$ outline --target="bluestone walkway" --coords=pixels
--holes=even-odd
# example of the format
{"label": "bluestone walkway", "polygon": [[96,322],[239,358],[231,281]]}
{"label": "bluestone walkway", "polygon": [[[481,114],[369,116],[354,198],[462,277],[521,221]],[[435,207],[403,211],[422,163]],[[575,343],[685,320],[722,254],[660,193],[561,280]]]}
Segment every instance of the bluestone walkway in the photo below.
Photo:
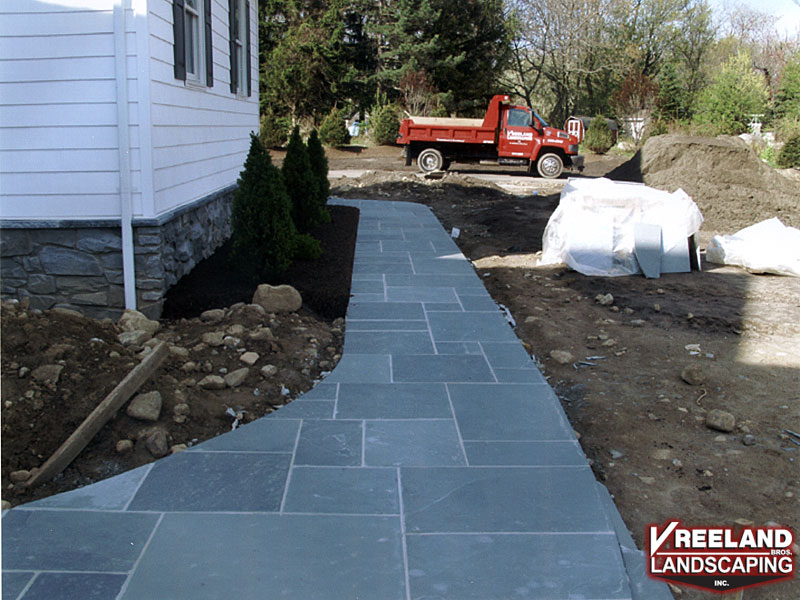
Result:
{"label": "bluestone walkway", "polygon": [[596,482],[559,402],[467,261],[426,206],[398,202],[341,201],[360,208],[361,212],[343,359],[322,384],[274,414],[168,458],[102,482],[7,511],[2,520],[3,599],[254,600],[566,599],[671,598],[665,587],[643,576],[643,563],[606,490]]}

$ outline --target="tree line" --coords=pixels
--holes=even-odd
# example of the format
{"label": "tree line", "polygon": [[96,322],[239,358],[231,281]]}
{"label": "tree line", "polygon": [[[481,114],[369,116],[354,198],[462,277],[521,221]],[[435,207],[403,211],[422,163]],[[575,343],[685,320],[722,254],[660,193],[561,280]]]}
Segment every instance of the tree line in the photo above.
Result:
{"label": "tree line", "polygon": [[354,114],[363,116],[388,105],[408,114],[479,116],[495,93],[509,93],[561,126],[571,114],[610,116],[619,119],[642,118],[655,130],[681,124],[705,133],[737,133],[746,130],[752,114],[777,127],[783,137],[800,134],[800,34],[782,35],[776,29],[776,17],[740,6],[716,21],[707,0],[459,0],[261,0],[259,31],[261,110],[268,124],[283,123],[283,129],[304,122],[316,126],[332,113],[337,120]]}

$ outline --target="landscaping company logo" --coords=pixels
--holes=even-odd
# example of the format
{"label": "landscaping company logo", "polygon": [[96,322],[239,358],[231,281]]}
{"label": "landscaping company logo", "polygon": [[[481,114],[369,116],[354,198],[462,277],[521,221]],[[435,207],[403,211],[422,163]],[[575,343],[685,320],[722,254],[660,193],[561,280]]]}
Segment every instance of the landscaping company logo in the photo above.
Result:
{"label": "landscaping company logo", "polygon": [[675,584],[695,587],[720,593],[732,592],[736,590],[791,579],[794,574],[793,534],[790,529],[779,527],[746,527],[735,530],[731,527],[684,527],[680,521],[674,520],[661,525],[652,524],[647,527],[647,547],[648,573],[651,577]]}

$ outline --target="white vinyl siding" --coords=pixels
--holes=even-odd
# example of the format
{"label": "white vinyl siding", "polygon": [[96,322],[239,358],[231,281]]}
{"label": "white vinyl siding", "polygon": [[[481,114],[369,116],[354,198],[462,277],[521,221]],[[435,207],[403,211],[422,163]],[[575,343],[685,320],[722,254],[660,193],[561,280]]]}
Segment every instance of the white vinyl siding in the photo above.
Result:
{"label": "white vinyl siding", "polygon": [[[113,218],[119,215],[119,169],[113,3],[105,1],[91,0],[73,1],[3,0],[0,4],[0,180],[0,218],[25,220]],[[136,61],[133,11],[128,11],[127,51],[132,178],[136,190],[141,179],[136,84]],[[141,194],[134,194],[134,206],[141,206]]]}
{"label": "white vinyl siding", "polygon": [[[113,0],[0,0],[0,218],[25,220],[118,218],[120,214],[116,76]],[[257,55],[257,3],[251,0],[251,97],[231,95],[227,0],[212,0],[214,86],[192,86],[174,78],[172,0],[136,0],[126,14],[126,57],[130,151],[134,218],[153,218],[235,184],[249,148],[249,132],[258,130]],[[198,13],[203,14],[203,0],[197,0]],[[203,74],[203,51],[198,71]],[[202,39],[202,20],[197,30]]]}

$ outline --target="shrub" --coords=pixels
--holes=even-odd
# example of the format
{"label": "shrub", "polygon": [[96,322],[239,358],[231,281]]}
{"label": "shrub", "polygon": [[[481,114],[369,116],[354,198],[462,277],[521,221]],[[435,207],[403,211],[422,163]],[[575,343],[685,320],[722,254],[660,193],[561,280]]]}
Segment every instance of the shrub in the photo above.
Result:
{"label": "shrub", "polygon": [[320,207],[323,214],[324,222],[330,222],[330,214],[325,206],[330,192],[330,184],[328,180],[328,161],[322,144],[316,130],[312,130],[307,145],[308,154],[311,170],[317,182],[317,202]]}
{"label": "shrub", "polygon": [[784,168],[788,168],[792,167],[796,168],[800,168],[800,135],[792,138],[785,143],[779,154],[776,162],[779,167]]}
{"label": "shrub", "polygon": [[371,135],[374,142],[381,145],[387,145],[396,143],[400,123],[397,114],[397,110],[395,106],[391,104],[386,104],[376,108],[373,112],[371,120]]}
{"label": "shrub", "polygon": [[293,220],[298,230],[303,233],[308,233],[325,221],[324,208],[318,203],[319,193],[319,186],[312,170],[307,149],[300,136],[298,127],[295,127],[290,138],[282,167],[282,171],[286,187],[291,203]]}
{"label": "shrub", "polygon": [[291,217],[291,205],[279,169],[272,164],[268,153],[258,136],[251,134],[251,143],[248,155],[238,181],[238,186],[235,192],[232,210],[233,248],[232,258],[236,261],[235,267],[250,273],[256,279],[271,279],[285,272],[296,252],[296,230]]}
{"label": "shrub", "polygon": [[591,151],[598,154],[605,154],[614,144],[614,138],[606,118],[601,115],[597,115],[591,122],[584,136],[584,145]]}
{"label": "shrub", "polygon": [[285,143],[289,136],[290,128],[290,119],[287,117],[279,117],[270,111],[262,116],[260,122],[260,137],[262,142],[266,148],[275,148],[282,147]]}
{"label": "shrub", "polygon": [[319,129],[319,137],[322,143],[329,146],[342,146],[350,143],[350,136],[347,130],[343,112],[335,108],[324,117]]}

